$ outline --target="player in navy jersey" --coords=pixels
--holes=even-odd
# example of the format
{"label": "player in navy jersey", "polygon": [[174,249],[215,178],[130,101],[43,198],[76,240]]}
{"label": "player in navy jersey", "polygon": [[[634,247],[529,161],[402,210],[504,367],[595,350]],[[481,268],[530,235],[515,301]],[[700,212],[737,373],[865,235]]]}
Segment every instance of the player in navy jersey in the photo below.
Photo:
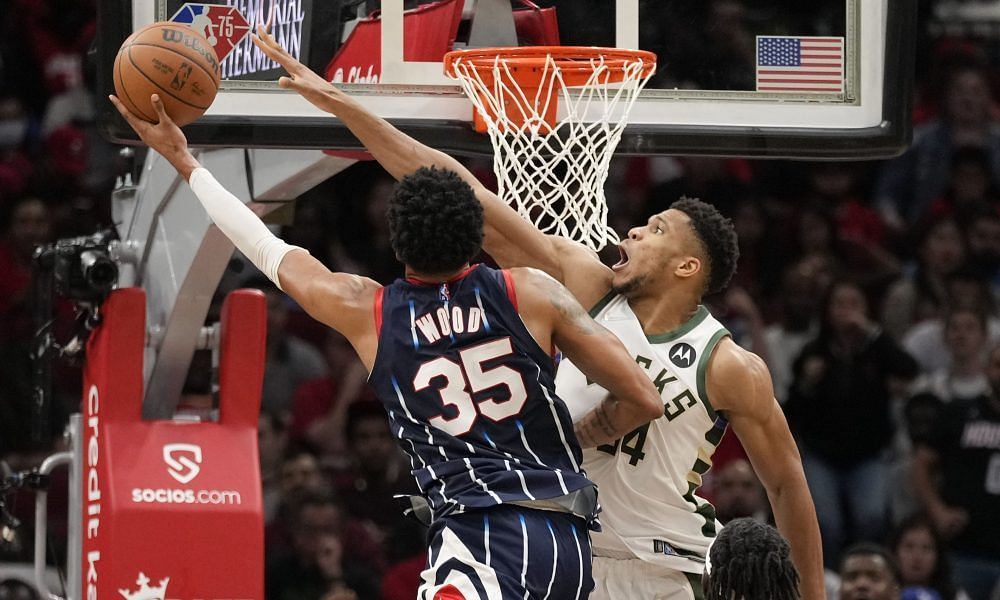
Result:
{"label": "player in navy jersey", "polygon": [[[143,140],[172,164],[189,185],[215,223],[256,266],[318,320],[341,332],[351,343],[370,372],[370,381],[388,411],[392,431],[411,460],[417,484],[433,511],[428,564],[422,575],[420,599],[585,598],[593,587],[588,529],[595,526],[596,490],[581,468],[581,443],[590,446],[608,442],[663,414],[658,393],[616,337],[593,321],[563,286],[537,269],[522,268],[500,271],[471,263],[483,241],[483,211],[470,186],[451,170],[421,169],[400,181],[389,204],[390,243],[406,267],[406,278],[385,287],[358,275],[332,272],[305,251],[277,239],[245,205],[226,190],[188,152],[186,139],[153,95],[158,125],[139,120],[112,97],[113,103]],[[557,347],[612,395],[574,426],[564,403],[555,395],[553,355]]]}

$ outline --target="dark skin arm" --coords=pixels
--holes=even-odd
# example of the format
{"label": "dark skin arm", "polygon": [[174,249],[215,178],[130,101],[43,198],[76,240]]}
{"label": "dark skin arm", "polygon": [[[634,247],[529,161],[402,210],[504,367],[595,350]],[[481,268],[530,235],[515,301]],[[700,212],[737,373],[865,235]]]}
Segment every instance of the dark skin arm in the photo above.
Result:
{"label": "dark skin arm", "polygon": [[515,268],[510,271],[515,283],[519,310],[527,327],[541,347],[550,351],[555,345],[589,377],[612,394],[575,424],[577,439],[583,447],[592,447],[613,441],[640,426],[662,415],[663,407],[658,393],[652,383],[615,335],[593,320],[565,287],[543,272],[528,268]]}
{"label": "dark skin arm", "polygon": [[741,348],[730,339],[726,338],[719,343],[709,363],[707,374],[707,392],[714,407],[724,413],[742,443],[757,474],[766,489],[779,531],[790,541],[792,559],[800,575],[800,591],[804,600],[825,600],[821,538],[814,506],[803,472],[800,456],[782,411],[774,397],[770,375],[765,364],[758,356]]}
{"label": "dark skin arm", "polygon": [[278,80],[279,87],[294,90],[319,109],[337,117],[345,124],[379,163],[397,180],[421,167],[438,167],[456,172],[472,187],[484,210],[485,224],[484,249],[504,268],[524,266],[540,269],[565,285],[584,306],[591,307],[611,288],[612,271],[600,262],[596,254],[579,244],[559,237],[543,234],[482,184],[460,163],[450,156],[420,143],[369,111],[360,103],[299,62],[287,52],[262,28],[258,28],[258,34],[252,40],[267,56],[282,66],[289,75]]}
{"label": "dark skin arm", "polygon": [[[369,371],[374,363],[377,341],[372,314],[375,292],[381,286],[372,280],[353,274],[332,272],[305,251],[293,250],[284,256],[278,269],[278,277],[284,291],[315,319],[340,332],[350,341]],[[146,144],[165,158],[185,181],[189,180],[193,171],[201,166],[190,152],[184,134],[168,116],[158,96],[152,95],[151,102],[160,120],[155,125],[132,115],[116,97],[109,98],[129,124]]]}

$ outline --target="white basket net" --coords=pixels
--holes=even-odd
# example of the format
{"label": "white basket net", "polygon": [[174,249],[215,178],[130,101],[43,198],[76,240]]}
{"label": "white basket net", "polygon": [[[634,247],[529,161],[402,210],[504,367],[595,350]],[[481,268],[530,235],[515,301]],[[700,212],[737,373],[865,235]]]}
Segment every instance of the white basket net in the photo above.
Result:
{"label": "white basket net", "polygon": [[[455,76],[485,122],[494,148],[493,168],[498,180],[499,196],[544,233],[554,234],[580,242],[597,252],[607,244],[618,244],[618,235],[607,225],[607,206],[604,190],[611,158],[619,142],[633,104],[652,74],[648,61],[638,57],[610,68],[600,54],[589,59],[590,74],[583,85],[570,87],[565,83],[560,67],[551,55],[547,55],[541,68],[541,84],[530,97],[517,83],[511,68],[501,55],[494,58],[485,78],[471,61],[457,60],[454,65]],[[544,116],[551,102],[557,102],[559,110],[554,125],[549,125]]]}

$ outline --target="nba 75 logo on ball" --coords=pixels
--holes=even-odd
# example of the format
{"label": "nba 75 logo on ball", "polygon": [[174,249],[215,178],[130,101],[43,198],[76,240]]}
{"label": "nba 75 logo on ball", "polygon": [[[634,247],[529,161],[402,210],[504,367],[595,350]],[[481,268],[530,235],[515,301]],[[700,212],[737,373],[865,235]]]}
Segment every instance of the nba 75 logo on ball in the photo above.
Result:
{"label": "nba 75 logo on ball", "polygon": [[206,38],[215,51],[220,61],[224,60],[234,47],[246,37],[250,31],[250,26],[243,14],[235,7],[220,5],[193,3],[186,3],[171,17],[170,21],[187,25]]}

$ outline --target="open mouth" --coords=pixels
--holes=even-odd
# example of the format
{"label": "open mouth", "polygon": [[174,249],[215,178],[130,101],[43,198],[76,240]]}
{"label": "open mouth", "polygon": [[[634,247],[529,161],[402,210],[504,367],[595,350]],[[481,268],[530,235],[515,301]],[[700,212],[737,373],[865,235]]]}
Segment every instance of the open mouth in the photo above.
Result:
{"label": "open mouth", "polygon": [[619,262],[612,266],[612,270],[619,270],[625,267],[629,263],[630,258],[626,250],[620,243],[618,247],[620,254],[621,258]]}

